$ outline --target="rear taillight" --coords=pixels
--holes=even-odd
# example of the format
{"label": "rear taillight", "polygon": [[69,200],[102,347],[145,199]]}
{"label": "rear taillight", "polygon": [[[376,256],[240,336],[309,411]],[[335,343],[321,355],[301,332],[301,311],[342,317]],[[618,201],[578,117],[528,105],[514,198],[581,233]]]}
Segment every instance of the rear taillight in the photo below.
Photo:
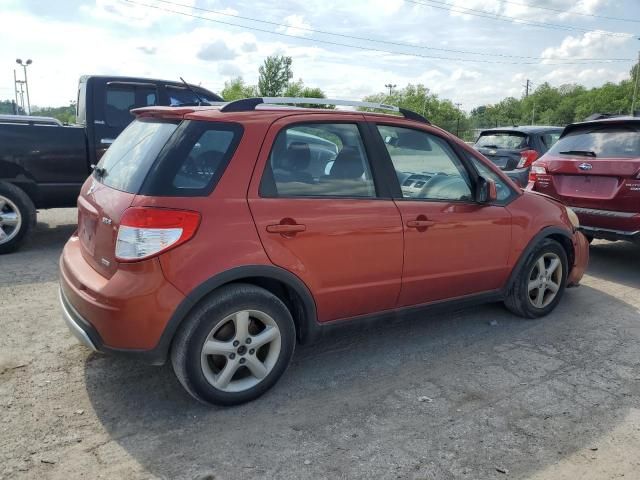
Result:
{"label": "rear taillight", "polygon": [[539,156],[538,152],[534,150],[525,150],[521,152],[521,156],[517,168],[524,168],[530,166]]}
{"label": "rear taillight", "polygon": [[121,219],[117,237],[115,256],[118,261],[128,262],[146,259],[164,252],[181,244],[193,237],[199,225],[201,217],[199,213],[192,211],[157,208],[135,207],[126,210]]}
{"label": "rear taillight", "polygon": [[533,165],[530,170],[529,175],[528,181],[531,182],[536,182],[537,180],[537,176],[540,175],[546,175],[547,173],[546,169],[544,166],[538,165]]}

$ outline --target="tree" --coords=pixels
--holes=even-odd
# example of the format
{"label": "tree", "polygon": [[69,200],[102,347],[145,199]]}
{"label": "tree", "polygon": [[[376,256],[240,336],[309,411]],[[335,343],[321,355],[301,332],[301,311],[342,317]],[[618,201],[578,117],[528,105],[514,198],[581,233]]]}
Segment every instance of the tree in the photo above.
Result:
{"label": "tree", "polygon": [[257,88],[253,85],[246,85],[242,77],[238,77],[230,81],[225,82],[221,95],[225,101],[231,101],[258,96]]}
{"label": "tree", "polygon": [[268,56],[265,60],[262,66],[259,67],[258,93],[262,96],[282,96],[293,75],[292,70],[292,58],[287,56]]}

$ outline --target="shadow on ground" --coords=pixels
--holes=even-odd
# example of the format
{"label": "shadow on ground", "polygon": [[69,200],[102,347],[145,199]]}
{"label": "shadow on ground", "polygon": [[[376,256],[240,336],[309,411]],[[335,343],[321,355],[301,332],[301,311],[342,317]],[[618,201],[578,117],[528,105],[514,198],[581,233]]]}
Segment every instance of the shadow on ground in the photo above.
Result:
{"label": "shadow on ground", "polygon": [[495,467],[506,468],[514,479],[535,472],[582,448],[589,447],[618,424],[631,407],[638,406],[640,360],[638,314],[635,308],[598,290],[586,286],[568,291],[557,311],[542,320],[524,321],[509,314],[498,304],[432,317],[414,317],[403,322],[329,338],[315,345],[298,348],[292,366],[275,388],[257,401],[235,408],[205,407],[191,400],[179,385],[170,368],[145,367],[124,359],[90,356],[85,365],[86,386],[96,414],[114,440],[152,474],[169,478],[191,478],[212,473],[217,478],[504,478]]}
{"label": "shadow on ground", "polygon": [[629,242],[607,242],[603,241],[592,244],[590,248],[590,261],[587,274],[602,279],[618,283],[635,288],[640,288],[640,245]]}

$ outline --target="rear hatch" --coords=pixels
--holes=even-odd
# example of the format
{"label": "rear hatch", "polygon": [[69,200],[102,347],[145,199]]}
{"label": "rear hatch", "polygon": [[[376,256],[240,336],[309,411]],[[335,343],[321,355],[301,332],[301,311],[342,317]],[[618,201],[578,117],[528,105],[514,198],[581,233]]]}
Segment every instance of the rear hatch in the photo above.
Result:
{"label": "rear hatch", "polygon": [[92,175],[85,183],[78,199],[78,233],[84,258],[97,271],[109,279],[117,269],[115,250],[119,224],[123,213],[132,203],[158,154],[177,127],[177,121],[161,121],[148,119],[136,121],[129,125],[104,154]]}
{"label": "rear hatch", "polygon": [[521,132],[509,130],[499,131],[491,130],[482,132],[479,137],[474,146],[477,150],[490,160],[497,166],[503,170],[507,171],[515,169],[520,161],[522,152],[530,149],[529,144],[529,136]]}
{"label": "rear hatch", "polygon": [[78,202],[78,233],[84,258],[97,271],[109,279],[116,271],[120,261],[136,261],[152,257],[187,240],[197,228],[201,213],[182,209],[185,197],[206,197],[212,192],[239,144],[243,129],[240,124],[229,122],[186,120],[176,119],[178,109],[164,110],[170,118],[145,117],[136,119],[120,134],[101,159],[94,171],[83,187]]}
{"label": "rear hatch", "polygon": [[558,198],[568,205],[582,208],[621,212],[640,212],[640,123],[630,123],[608,122],[606,123],[582,124],[569,129],[553,148],[535,164],[546,167],[547,175],[537,175],[535,189]]}

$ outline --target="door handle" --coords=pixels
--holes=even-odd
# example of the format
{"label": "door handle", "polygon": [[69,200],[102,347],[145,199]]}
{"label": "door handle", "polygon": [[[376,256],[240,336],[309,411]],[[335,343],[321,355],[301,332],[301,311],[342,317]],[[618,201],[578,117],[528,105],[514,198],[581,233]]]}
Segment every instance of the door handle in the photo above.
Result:
{"label": "door handle", "polygon": [[420,231],[425,231],[428,227],[433,226],[435,222],[427,219],[427,217],[423,215],[419,215],[415,220],[410,220],[406,222],[406,226],[410,228],[415,228]]}
{"label": "door handle", "polygon": [[306,231],[306,226],[302,224],[275,224],[273,225],[268,225],[265,230],[270,233],[287,234],[293,234]]}

